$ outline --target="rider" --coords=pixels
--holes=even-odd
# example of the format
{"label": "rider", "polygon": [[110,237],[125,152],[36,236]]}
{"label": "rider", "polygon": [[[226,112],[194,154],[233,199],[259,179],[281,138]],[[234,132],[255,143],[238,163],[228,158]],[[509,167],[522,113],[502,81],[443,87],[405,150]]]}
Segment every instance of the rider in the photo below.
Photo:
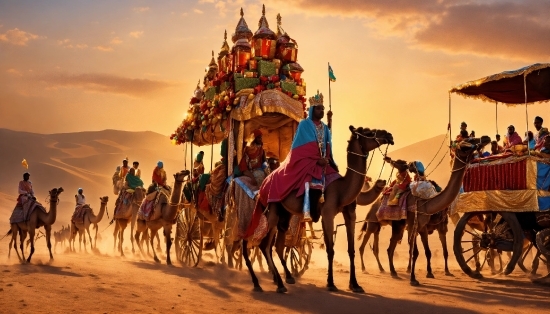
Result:
{"label": "rider", "polygon": [[195,161],[194,159],[193,169],[196,170],[197,176],[204,174],[205,169],[203,161],[204,153],[204,151],[200,151],[196,156]]}
{"label": "rider", "polygon": [[136,177],[141,178],[141,169],[137,168],[139,167],[139,163],[138,161],[134,161],[133,163],[133,167],[132,167],[134,170],[135,176],[138,176]]}
{"label": "rider", "polygon": [[506,150],[510,150],[512,146],[518,145],[523,143],[523,141],[519,135],[515,130],[515,128],[512,124],[508,127],[508,131],[505,137],[504,144],[505,144],[504,149]]}
{"label": "rider", "polygon": [[167,176],[165,171],[163,168],[163,162],[159,160],[157,163],[157,165],[154,169],[152,176],[152,182],[158,186],[164,187],[166,189]]}
{"label": "rider", "polygon": [[76,207],[78,207],[86,204],[86,199],[84,194],[83,193],[83,189],[81,188],[79,188],[77,193],[75,196],[76,203]]}
{"label": "rider", "polygon": [[311,211],[311,217],[314,222],[318,221],[321,213],[317,210],[317,206],[326,187],[335,180],[341,177],[338,173],[338,169],[332,157],[332,148],[331,133],[326,124],[321,121],[324,115],[323,95],[318,93],[309,99],[310,105],[308,118],[300,121],[289,153],[284,162],[264,180],[259,192],[261,205],[265,207],[271,202],[279,202],[288,196],[291,192],[296,191],[296,197],[303,195],[306,190],[306,183],[309,187],[309,200]]}
{"label": "rider", "polygon": [[396,175],[396,179],[392,181],[388,188],[382,193],[389,196],[387,204],[393,206],[399,204],[399,199],[402,193],[406,191],[409,187],[409,185],[412,181],[412,180],[408,172],[410,166],[403,160],[398,160],[394,161],[389,156],[384,157],[384,161],[387,162],[398,171]]}
{"label": "rider", "polygon": [[29,181],[31,175],[27,172],[26,171],[23,175],[23,180],[19,182],[18,191],[17,205],[22,205],[30,199],[36,199],[34,195],[34,193],[31,181]]}
{"label": "rider", "polygon": [[239,169],[241,173],[250,178],[251,178],[258,188],[260,187],[266,176],[264,169],[265,168],[266,156],[263,146],[262,137],[262,133],[258,128],[252,132],[251,136],[253,139],[249,145],[245,147],[244,151],[243,156],[239,164]]}

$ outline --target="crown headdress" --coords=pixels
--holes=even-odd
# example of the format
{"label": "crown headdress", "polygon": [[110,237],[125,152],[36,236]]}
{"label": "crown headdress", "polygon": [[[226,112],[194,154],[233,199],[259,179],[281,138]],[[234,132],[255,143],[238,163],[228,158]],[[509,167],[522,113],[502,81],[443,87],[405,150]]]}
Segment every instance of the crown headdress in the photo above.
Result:
{"label": "crown headdress", "polygon": [[323,94],[318,92],[317,90],[317,94],[314,96],[309,98],[309,100],[310,106],[314,106],[323,105]]}

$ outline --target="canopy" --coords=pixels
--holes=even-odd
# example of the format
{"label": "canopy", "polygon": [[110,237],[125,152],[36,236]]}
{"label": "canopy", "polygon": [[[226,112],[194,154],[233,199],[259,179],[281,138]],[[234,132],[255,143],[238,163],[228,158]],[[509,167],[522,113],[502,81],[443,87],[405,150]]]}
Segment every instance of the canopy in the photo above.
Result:
{"label": "canopy", "polygon": [[524,104],[527,95],[527,103],[532,104],[550,101],[550,63],[542,64],[538,63],[513,71],[507,71],[485,77],[453,87],[450,92],[458,94],[468,98],[480,99],[484,101],[498,102],[513,106],[519,104]]}

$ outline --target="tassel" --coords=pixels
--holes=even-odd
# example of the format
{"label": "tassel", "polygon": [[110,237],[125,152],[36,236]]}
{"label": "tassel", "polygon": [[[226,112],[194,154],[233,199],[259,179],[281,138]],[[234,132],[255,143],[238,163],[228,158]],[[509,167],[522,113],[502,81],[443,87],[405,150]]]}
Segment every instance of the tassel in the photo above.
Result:
{"label": "tassel", "polygon": [[323,192],[319,200],[320,205],[321,204],[325,202],[324,196],[324,192]]}

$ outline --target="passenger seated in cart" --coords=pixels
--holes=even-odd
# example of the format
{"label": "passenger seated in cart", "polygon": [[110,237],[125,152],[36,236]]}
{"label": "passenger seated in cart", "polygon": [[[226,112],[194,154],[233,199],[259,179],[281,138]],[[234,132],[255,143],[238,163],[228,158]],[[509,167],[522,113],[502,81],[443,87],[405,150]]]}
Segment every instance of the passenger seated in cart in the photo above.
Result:
{"label": "passenger seated in cart", "polygon": [[550,137],[546,137],[545,136],[544,145],[540,151],[540,152],[545,154],[549,154],[548,158],[549,156],[550,158]]}
{"label": "passenger seated in cart", "polygon": [[526,131],[526,136],[523,142],[524,145],[528,145],[528,149],[530,150],[534,150],[535,148],[536,142],[532,131],[528,131],[527,133]]}
{"label": "passenger seated in cart", "polygon": [[535,146],[535,150],[539,151],[543,148],[544,144],[544,140],[548,135],[549,134],[548,129],[542,126],[543,122],[543,118],[539,116],[536,116],[534,120],[534,125],[537,132],[534,134],[534,138],[536,143]]}
{"label": "passenger seated in cart", "polygon": [[239,169],[241,173],[250,178],[256,185],[259,188],[263,182],[266,176],[265,170],[267,166],[266,161],[267,161],[265,152],[263,148],[262,133],[258,128],[252,132],[251,136],[253,138],[250,144],[244,149],[243,156],[239,164]]}
{"label": "passenger seated in cart", "polygon": [[491,154],[492,156],[501,154],[503,151],[501,146],[499,146],[497,141],[491,141]]}
{"label": "passenger seated in cart", "polygon": [[504,141],[504,149],[507,150],[511,150],[513,146],[517,145],[521,145],[523,142],[521,138],[517,132],[515,131],[515,127],[512,125],[510,125]]}

